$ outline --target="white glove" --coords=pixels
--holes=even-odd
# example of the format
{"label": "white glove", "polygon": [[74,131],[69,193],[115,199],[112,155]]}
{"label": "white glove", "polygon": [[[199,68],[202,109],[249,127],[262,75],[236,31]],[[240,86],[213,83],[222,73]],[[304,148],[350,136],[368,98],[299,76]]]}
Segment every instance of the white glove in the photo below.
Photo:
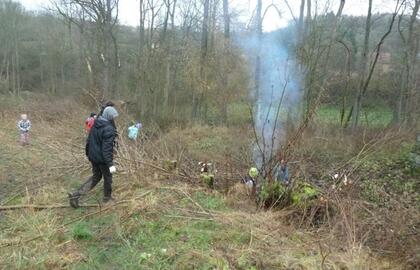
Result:
{"label": "white glove", "polygon": [[109,166],[109,170],[111,174],[112,174],[116,172],[116,167],[115,166],[111,166],[110,168]]}

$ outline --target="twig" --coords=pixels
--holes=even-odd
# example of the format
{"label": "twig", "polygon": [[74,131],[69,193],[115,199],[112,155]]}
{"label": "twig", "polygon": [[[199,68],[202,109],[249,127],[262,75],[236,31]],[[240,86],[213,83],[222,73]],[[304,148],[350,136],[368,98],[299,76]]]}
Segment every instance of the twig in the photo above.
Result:
{"label": "twig", "polygon": [[321,262],[321,269],[324,270],[325,270],[325,261],[329,254],[330,253],[325,253],[325,255],[321,244],[320,242],[319,244],[320,254],[322,259]]}
{"label": "twig", "polygon": [[204,218],[194,217],[186,216],[170,215],[165,215],[166,217],[179,218],[189,219],[196,220],[210,221],[214,221],[214,219],[212,218]]}
{"label": "twig", "polygon": [[253,233],[251,228],[250,233],[250,239],[248,247],[249,250],[251,250],[251,248],[253,240]]}
{"label": "twig", "polygon": [[183,190],[175,188],[167,187],[160,187],[163,189],[169,189],[174,190],[183,194],[184,195],[203,212],[203,214],[205,214],[213,217],[211,213],[205,210],[199,203],[192,199],[190,195],[186,192]]}
{"label": "twig", "polygon": [[209,215],[211,215],[210,213],[205,210],[202,206],[191,198],[191,196],[189,196],[189,194],[182,190],[180,190],[187,198],[197,206],[204,212]]}

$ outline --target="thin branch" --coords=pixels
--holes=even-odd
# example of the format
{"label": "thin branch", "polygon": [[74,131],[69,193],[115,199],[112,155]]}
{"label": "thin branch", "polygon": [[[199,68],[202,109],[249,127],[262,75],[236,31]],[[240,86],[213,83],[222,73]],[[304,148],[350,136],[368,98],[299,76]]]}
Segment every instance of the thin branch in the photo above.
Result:
{"label": "thin branch", "polygon": [[268,6],[266,8],[264,12],[261,20],[264,21],[264,19],[267,13],[270,8],[274,8],[277,12],[280,19],[282,17],[282,13],[281,12],[277,6],[278,5],[276,5],[272,3],[273,4],[271,4]]}
{"label": "thin branch", "polygon": [[292,17],[296,24],[298,23],[298,21],[294,14],[292,9],[289,3],[288,4],[288,0],[284,0],[285,3]]}

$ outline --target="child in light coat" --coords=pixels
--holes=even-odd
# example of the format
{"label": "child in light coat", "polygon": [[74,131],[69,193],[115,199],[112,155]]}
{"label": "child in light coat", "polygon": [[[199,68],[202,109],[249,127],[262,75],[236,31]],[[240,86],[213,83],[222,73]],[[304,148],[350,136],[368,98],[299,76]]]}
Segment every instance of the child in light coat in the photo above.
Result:
{"label": "child in light coat", "polygon": [[129,139],[133,140],[131,141],[136,141],[137,139],[138,134],[140,129],[141,129],[142,125],[141,123],[136,123],[138,124],[133,125],[128,128],[128,135]]}
{"label": "child in light coat", "polygon": [[17,124],[20,134],[20,141],[23,146],[28,145],[29,143],[29,132],[31,128],[31,123],[26,114],[22,114],[21,116],[21,120],[18,122],[18,126]]}

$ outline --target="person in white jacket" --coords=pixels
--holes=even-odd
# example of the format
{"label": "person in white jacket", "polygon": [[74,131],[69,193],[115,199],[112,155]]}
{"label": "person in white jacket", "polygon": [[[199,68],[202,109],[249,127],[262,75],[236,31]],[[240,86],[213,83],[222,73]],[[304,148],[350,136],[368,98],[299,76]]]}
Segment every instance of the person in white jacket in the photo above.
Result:
{"label": "person in white jacket", "polygon": [[29,132],[31,128],[31,123],[27,116],[27,114],[23,114],[21,116],[21,120],[18,122],[18,126],[17,124],[20,134],[20,141],[23,146],[28,145],[29,143]]}

